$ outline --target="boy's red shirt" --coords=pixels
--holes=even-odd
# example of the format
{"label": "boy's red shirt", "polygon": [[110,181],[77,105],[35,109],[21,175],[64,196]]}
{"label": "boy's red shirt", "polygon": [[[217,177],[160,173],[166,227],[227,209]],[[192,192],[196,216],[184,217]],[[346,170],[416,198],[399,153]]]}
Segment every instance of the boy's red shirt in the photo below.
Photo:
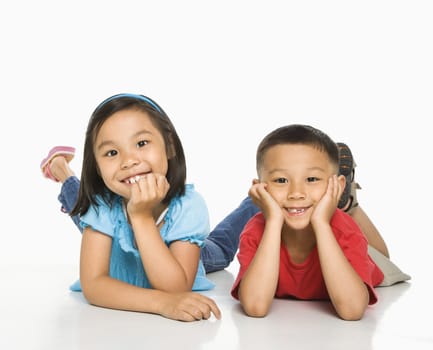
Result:
{"label": "boy's red shirt", "polygon": [[[315,247],[305,261],[300,264],[296,264],[291,261],[289,254],[282,241],[280,251],[280,262],[278,283],[275,295],[278,298],[294,298],[308,300],[330,300],[325,284],[321,270],[317,249]],[[336,239],[344,254],[355,270],[368,287],[370,297],[369,304],[371,305],[377,302],[377,296],[374,287],[380,284],[384,277],[382,272],[368,255],[368,242],[355,221],[347,214],[337,208],[331,220],[331,227]],[[239,251],[237,256],[240,264],[239,272],[232,288],[231,293],[234,298],[238,299],[238,289],[241,279],[253,258],[262,237],[265,225],[264,216],[259,212],[248,221],[240,237]]]}

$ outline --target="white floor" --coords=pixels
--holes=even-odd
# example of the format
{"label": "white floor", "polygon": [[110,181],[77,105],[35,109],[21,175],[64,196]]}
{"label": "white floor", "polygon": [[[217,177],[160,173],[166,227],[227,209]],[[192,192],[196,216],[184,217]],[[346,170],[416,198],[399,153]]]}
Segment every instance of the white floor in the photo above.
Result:
{"label": "white floor", "polygon": [[244,315],[237,302],[228,294],[237,268],[235,262],[226,270],[208,275],[218,284],[215,290],[205,293],[215,299],[223,313],[222,319],[187,323],[169,320],[159,316],[99,308],[87,304],[81,293],[69,292],[68,287],[77,277],[77,267],[68,265],[52,266],[0,266],[2,281],[0,305],[0,349],[93,349],[227,349],[334,349],[412,349],[433,349],[433,328],[430,321],[433,302],[431,284],[427,281],[412,281],[378,289],[379,303],[369,308],[361,321],[349,322],[340,320],[332,312],[328,303],[285,300],[275,300],[270,315],[261,319],[250,318]]}

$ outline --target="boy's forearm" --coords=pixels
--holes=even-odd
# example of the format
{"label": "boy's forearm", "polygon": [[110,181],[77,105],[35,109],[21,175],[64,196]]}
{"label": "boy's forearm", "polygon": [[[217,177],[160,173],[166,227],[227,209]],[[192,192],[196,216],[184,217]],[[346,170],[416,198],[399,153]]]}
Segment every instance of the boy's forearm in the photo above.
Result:
{"label": "boy's forearm", "polygon": [[255,255],[243,277],[240,283],[239,290],[239,299],[245,311],[249,316],[262,317],[267,314],[274,298],[278,280],[280,256],[280,247],[281,243],[279,230],[272,232],[272,228],[266,228]]}
{"label": "boy's forearm", "polygon": [[369,297],[368,290],[365,284],[349,262],[343,253],[335,238],[329,225],[325,225],[315,228],[316,234],[317,246],[322,272],[330,299],[336,311],[341,318],[349,320],[356,320],[362,318],[369,301]]}

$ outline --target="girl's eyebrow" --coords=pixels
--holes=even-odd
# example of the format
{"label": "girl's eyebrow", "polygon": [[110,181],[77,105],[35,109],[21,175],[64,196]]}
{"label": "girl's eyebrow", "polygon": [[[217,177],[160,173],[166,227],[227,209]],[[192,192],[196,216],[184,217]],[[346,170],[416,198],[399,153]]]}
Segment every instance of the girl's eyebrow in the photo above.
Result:
{"label": "girl's eyebrow", "polygon": [[[140,136],[148,134],[150,135],[154,134],[150,131],[145,129],[143,130],[141,130],[132,135],[131,138],[135,138]],[[113,145],[116,143],[110,140],[106,140],[97,145],[96,149],[99,150],[104,147],[108,145]]]}

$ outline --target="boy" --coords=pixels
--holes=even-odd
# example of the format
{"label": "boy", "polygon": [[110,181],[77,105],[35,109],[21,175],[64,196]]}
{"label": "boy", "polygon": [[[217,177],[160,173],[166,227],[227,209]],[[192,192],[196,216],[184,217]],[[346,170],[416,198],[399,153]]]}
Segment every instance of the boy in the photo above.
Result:
{"label": "boy", "polygon": [[368,305],[376,304],[377,298],[374,287],[380,284],[384,277],[382,272],[368,255],[368,242],[359,227],[349,215],[337,208],[346,180],[343,175],[338,176],[339,164],[339,147],[322,131],[306,125],[290,125],[276,129],[264,138],[258,147],[256,162],[258,178],[254,180],[248,194],[261,211],[248,222],[241,235],[238,257],[240,269],[231,292],[233,297],[239,300],[246,314],[250,316],[263,317],[268,313],[274,297],[291,297],[301,299],[330,300],[339,317],[346,320],[360,320]]}

